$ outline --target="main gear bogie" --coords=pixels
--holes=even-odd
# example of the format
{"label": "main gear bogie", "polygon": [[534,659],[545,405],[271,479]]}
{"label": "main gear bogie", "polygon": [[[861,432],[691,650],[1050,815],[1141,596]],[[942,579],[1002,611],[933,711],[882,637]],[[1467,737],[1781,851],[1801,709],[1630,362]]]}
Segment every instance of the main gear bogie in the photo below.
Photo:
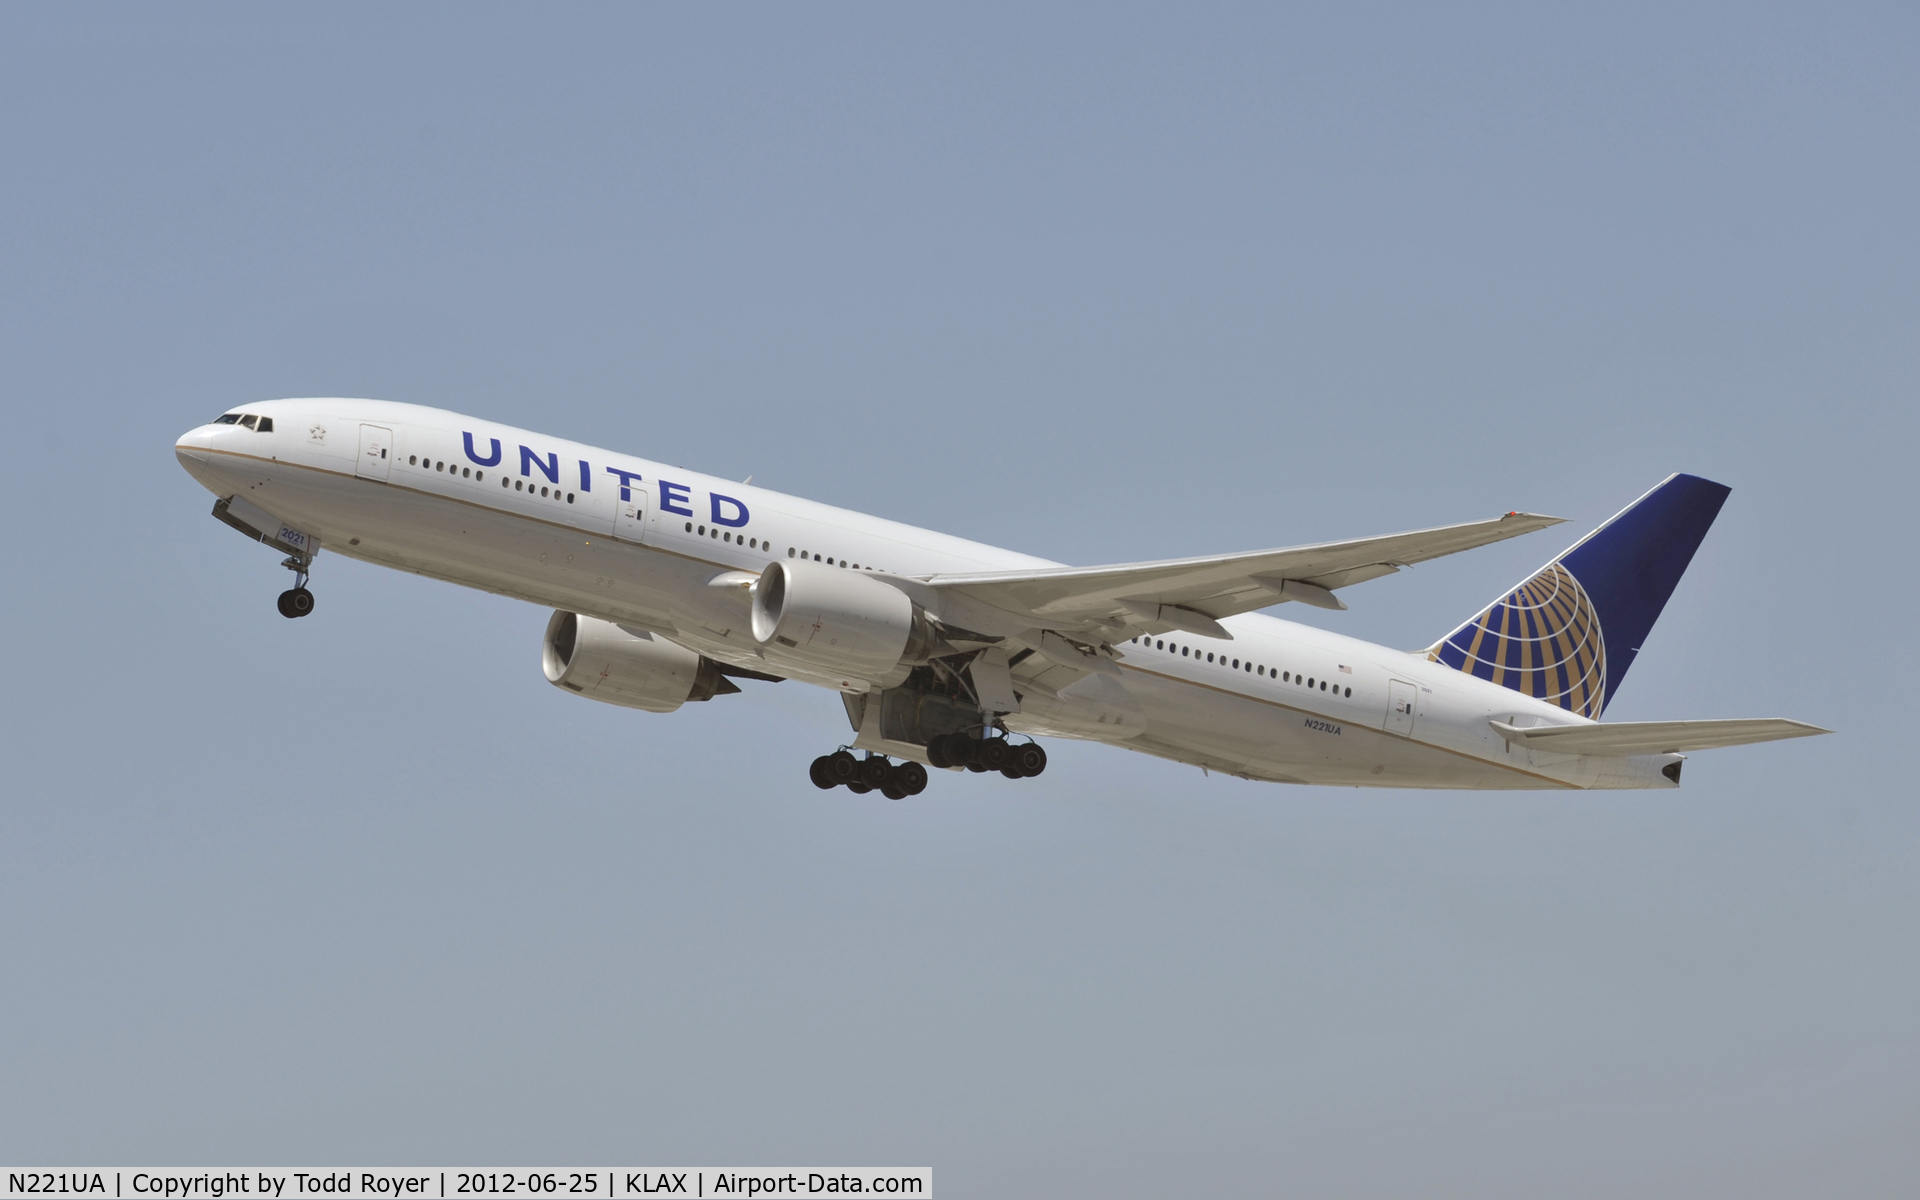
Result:
{"label": "main gear bogie", "polygon": [[[892,800],[920,794],[929,784],[929,772],[921,763],[911,760],[895,763],[884,755],[869,752],[860,757],[844,747],[833,753],[816,758],[809,766],[809,780],[822,791],[844,786],[858,795],[878,790]],[[938,769],[962,767],[973,773],[998,773],[1011,780],[1041,774],[1048,760],[1044,749],[1032,741],[1015,743],[1003,737],[980,738],[966,731],[934,738],[927,747],[927,760]]]}
{"label": "main gear bogie", "polygon": [[902,799],[923,791],[929,781],[926,769],[918,763],[910,761],[894,764],[885,755],[869,754],[863,758],[855,757],[850,751],[843,749],[814,759],[809,768],[809,777],[816,787],[826,791],[842,785],[857,795],[877,791],[891,799]]}
{"label": "main gear bogie", "polygon": [[1045,770],[1048,759],[1043,748],[1031,741],[1016,743],[1005,737],[979,737],[969,732],[957,732],[933,738],[928,747],[928,760],[936,767],[946,768],[959,767],[975,773],[996,772],[1013,779],[1037,776]]}

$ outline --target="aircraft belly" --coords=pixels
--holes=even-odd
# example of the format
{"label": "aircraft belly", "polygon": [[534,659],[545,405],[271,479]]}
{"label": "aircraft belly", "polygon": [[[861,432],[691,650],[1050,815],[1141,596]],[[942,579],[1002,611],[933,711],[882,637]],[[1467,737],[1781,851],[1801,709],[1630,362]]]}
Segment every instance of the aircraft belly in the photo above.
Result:
{"label": "aircraft belly", "polygon": [[1148,728],[1156,742],[1195,754],[1198,764],[1239,774],[1261,751],[1261,744],[1268,736],[1267,725],[1271,715],[1264,706],[1225,690],[1192,684],[1152,672],[1132,670],[1125,673],[1128,686],[1139,699],[1147,717]]}
{"label": "aircraft belly", "polygon": [[1367,713],[1316,712],[1267,702],[1219,689],[1143,671],[1128,671],[1126,680],[1148,715],[1148,734],[1132,746],[1168,758],[1256,779],[1335,786],[1534,789],[1567,786],[1538,772],[1509,770],[1503,765],[1387,732],[1366,722]]}
{"label": "aircraft belly", "polygon": [[451,497],[284,465],[248,496],[282,520],[318,536],[326,551],[548,606],[664,631],[672,630],[671,595],[702,584],[713,568],[585,531],[501,511]]}
{"label": "aircraft belly", "polygon": [[1009,729],[1031,735],[1050,735],[1102,741],[1124,741],[1138,736],[1148,727],[1145,711],[1127,683],[1102,674],[1089,673],[1076,680],[1064,667],[1043,673],[1035,682],[1044,681],[1048,675],[1064,675],[1071,681],[1052,691],[1031,687],[1025,690],[1020,712],[1006,718]]}

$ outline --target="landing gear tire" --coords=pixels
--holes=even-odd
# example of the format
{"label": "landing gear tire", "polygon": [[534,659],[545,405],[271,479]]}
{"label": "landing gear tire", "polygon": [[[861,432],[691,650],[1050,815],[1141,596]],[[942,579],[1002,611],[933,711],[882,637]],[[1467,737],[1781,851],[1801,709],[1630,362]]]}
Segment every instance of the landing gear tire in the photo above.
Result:
{"label": "landing gear tire", "polygon": [[948,767],[968,767],[973,760],[977,739],[964,732],[955,732],[935,740]]}
{"label": "landing gear tire", "polygon": [[817,788],[828,790],[843,785],[856,794],[878,791],[890,799],[899,800],[920,793],[927,785],[929,776],[925,767],[913,760],[896,764],[884,755],[874,754],[858,757],[845,749],[819,757],[810,764],[808,776]]}
{"label": "landing gear tire", "polygon": [[1011,748],[1011,765],[1020,771],[1020,777],[1033,777],[1042,774],[1048,764],[1045,749],[1036,743],[1027,743]]}
{"label": "landing gear tire", "polygon": [[945,769],[956,765],[947,754],[947,735],[940,735],[931,739],[926,748],[929,763],[937,769]]}
{"label": "landing gear tire", "polygon": [[1010,765],[1012,759],[1011,748],[1003,738],[992,738],[982,741],[976,751],[976,755],[985,771],[1002,771]]}
{"label": "landing gear tire", "polygon": [[830,757],[825,755],[815,758],[810,766],[809,771],[809,778],[816,787],[823,790],[829,790],[837,786],[830,773]]}
{"label": "landing gear tire", "polygon": [[860,774],[860,761],[847,751],[842,750],[826,757],[826,774],[833,783],[850,785],[856,781]]}
{"label": "landing gear tire", "polygon": [[925,767],[916,762],[907,761],[894,769],[894,785],[906,796],[919,795],[928,785],[928,773]]}

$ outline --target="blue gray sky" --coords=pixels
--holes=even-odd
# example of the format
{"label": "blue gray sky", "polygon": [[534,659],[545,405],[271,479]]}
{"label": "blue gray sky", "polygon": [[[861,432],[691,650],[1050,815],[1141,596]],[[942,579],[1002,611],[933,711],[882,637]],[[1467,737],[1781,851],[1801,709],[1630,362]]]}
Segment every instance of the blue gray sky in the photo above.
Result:
{"label": "blue gray sky", "polygon": [[[1915,813],[1912,453],[1920,362],[1920,11],[1909,5],[1278,6],[14,6],[0,10],[0,371],[11,447],[0,627],[9,669],[0,734],[0,1159],[16,1164],[932,1164],[943,1195],[1621,1196],[1911,1196],[1920,1186],[1920,822]],[[1081,564],[1274,546],[1533,510],[1575,523],[1353,588],[1350,612],[1284,614],[1399,647],[1424,646],[1671,470],[1728,483],[1733,496],[1607,715],[1614,719],[1785,715],[1836,728],[1831,738],[1697,755],[1678,794],[1401,794],[1247,784],[1112,750],[1057,743],[1043,780],[942,779],[908,804],[815,792],[804,765],[847,735],[834,695],[778,684],[659,717],[591,705],[546,685],[537,665],[544,610],[322,556],[311,620],[280,619],[275,557],[224,528],[170,453],[175,434],[246,400],[323,393],[447,406]]]}

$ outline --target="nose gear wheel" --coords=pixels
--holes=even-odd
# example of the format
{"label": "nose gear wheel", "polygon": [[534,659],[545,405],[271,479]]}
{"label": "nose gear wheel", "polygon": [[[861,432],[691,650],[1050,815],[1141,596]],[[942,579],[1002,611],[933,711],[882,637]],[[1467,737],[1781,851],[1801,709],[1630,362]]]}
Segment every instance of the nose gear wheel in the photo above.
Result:
{"label": "nose gear wheel", "polygon": [[296,574],[295,586],[279,595],[277,603],[278,610],[283,617],[292,618],[304,617],[312,612],[315,604],[314,596],[307,586],[313,556],[308,553],[290,555],[281,565]]}

